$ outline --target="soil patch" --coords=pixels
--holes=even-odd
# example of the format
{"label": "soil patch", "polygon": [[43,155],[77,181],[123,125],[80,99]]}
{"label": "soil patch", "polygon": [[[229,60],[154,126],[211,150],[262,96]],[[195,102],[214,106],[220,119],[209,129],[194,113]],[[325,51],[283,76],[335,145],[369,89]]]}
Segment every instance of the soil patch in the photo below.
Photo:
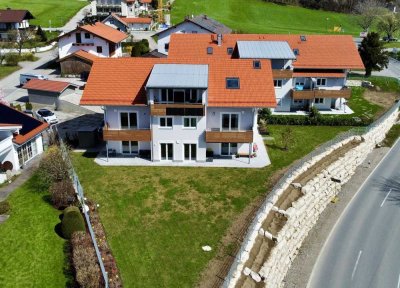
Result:
{"label": "soil patch", "polygon": [[[385,110],[389,109],[394,104],[395,100],[400,99],[400,95],[398,93],[390,92],[379,92],[371,90],[366,90],[363,95],[364,98],[368,101],[374,104],[381,106],[385,108]],[[384,112],[383,110],[382,113]]]}

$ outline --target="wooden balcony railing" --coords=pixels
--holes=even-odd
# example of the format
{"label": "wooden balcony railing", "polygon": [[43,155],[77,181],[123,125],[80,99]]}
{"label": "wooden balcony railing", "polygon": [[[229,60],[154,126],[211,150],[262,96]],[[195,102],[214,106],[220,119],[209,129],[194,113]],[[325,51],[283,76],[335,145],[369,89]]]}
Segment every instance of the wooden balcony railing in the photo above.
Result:
{"label": "wooden balcony railing", "polygon": [[293,74],[293,71],[291,70],[281,69],[283,70],[276,69],[272,69],[273,80],[274,79],[285,79],[292,78]]}
{"label": "wooden balcony railing", "polygon": [[150,107],[150,114],[153,116],[204,116],[205,112],[204,105],[200,103],[198,104],[175,103],[173,104],[152,104]]}
{"label": "wooden balcony railing", "polygon": [[151,130],[149,129],[126,130],[115,130],[104,127],[103,130],[103,139],[106,141],[142,141],[147,142],[151,141]]}
{"label": "wooden balcony railing", "polygon": [[206,142],[209,143],[252,143],[253,141],[253,131],[206,131]]}
{"label": "wooden balcony railing", "polygon": [[347,99],[350,98],[351,94],[351,89],[349,88],[343,88],[345,89],[337,90],[292,90],[292,96],[294,100],[310,99],[319,98],[343,98]]}

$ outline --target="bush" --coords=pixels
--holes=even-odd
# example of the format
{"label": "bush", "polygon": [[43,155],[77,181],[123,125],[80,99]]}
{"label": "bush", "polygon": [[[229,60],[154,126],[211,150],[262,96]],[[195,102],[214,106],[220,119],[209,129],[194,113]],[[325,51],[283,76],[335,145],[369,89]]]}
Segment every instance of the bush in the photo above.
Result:
{"label": "bush", "polygon": [[312,118],[308,116],[283,115],[270,115],[266,120],[267,124],[274,125],[299,125],[306,126],[310,125],[319,126],[367,126],[373,122],[373,119],[365,117],[360,118],[356,117],[329,116],[322,116],[318,118]]}
{"label": "bush", "polygon": [[38,172],[40,176],[40,179],[45,188],[49,188],[53,182],[59,182],[69,178],[68,167],[63,158],[60,148],[56,145],[52,145],[47,151],[45,155],[42,159],[39,166]]}
{"label": "bush", "polygon": [[30,61],[32,62],[37,60],[37,56],[36,58],[33,53],[24,53],[19,57],[19,61]]}
{"label": "bush", "polygon": [[71,239],[72,249],[72,260],[76,275],[76,280],[80,287],[92,287],[94,288],[101,287],[101,275],[94,248],[89,235],[85,232],[74,232]]}
{"label": "bush", "polygon": [[85,231],[85,223],[82,215],[78,207],[74,206],[70,206],[65,209],[63,213],[63,216],[61,224],[61,229],[63,237],[70,240],[74,232],[81,231]]}
{"label": "bush", "polygon": [[25,105],[26,110],[32,110],[33,108],[32,104],[29,102],[28,101]]}
{"label": "bush", "polygon": [[58,209],[66,207],[74,203],[76,199],[75,191],[70,179],[64,179],[64,180],[52,183],[49,190],[50,192],[52,201],[54,206]]}
{"label": "bush", "polygon": [[312,106],[310,110],[309,117],[313,119],[319,119],[321,116],[321,114],[319,110],[314,106]]}
{"label": "bush", "polygon": [[8,201],[2,201],[4,202],[0,202],[0,215],[6,214],[10,209],[10,205],[9,205]]}
{"label": "bush", "polygon": [[142,39],[142,40],[138,42],[132,43],[131,57],[138,57],[143,55],[149,52],[150,51],[149,47],[149,43],[147,39]]}
{"label": "bush", "polygon": [[20,56],[18,54],[14,53],[8,53],[8,55],[7,53],[5,57],[6,65],[7,66],[17,66],[20,60]]}

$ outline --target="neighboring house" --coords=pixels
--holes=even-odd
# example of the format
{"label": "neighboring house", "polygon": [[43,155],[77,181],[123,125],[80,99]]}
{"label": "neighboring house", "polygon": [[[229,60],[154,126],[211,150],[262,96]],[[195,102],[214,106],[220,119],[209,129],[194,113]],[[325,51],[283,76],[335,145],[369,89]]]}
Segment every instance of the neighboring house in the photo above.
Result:
{"label": "neighboring house", "polygon": [[128,35],[104,24],[100,22],[95,22],[97,23],[80,26],[69,32],[61,35],[58,39],[59,55],[59,60],[80,50],[85,51],[97,57],[122,57],[122,51],[121,42],[126,39]]}
{"label": "neighboring house", "polygon": [[30,27],[29,20],[36,18],[27,10],[15,10],[8,8],[4,10],[0,10],[0,39],[8,39],[10,31],[15,30],[22,29],[26,29]]}
{"label": "neighboring house", "polygon": [[352,111],[345,105],[351,94],[351,90],[345,86],[348,72],[352,70],[363,70],[364,66],[351,36],[337,35],[287,35],[253,34],[201,35],[186,35],[177,34],[172,35],[168,59],[172,60],[179,59],[265,59],[271,60],[277,106],[273,112],[293,112],[299,110],[307,111],[313,106],[322,111],[326,111],[330,113],[343,113]]}
{"label": "neighboring house", "polygon": [[171,34],[177,33],[182,34],[228,34],[232,32],[230,28],[215,20],[210,18],[206,15],[201,15],[194,17],[188,17],[182,22],[167,29],[157,33],[156,36],[158,36],[158,52],[168,55]]}
{"label": "neighboring house", "polygon": [[150,30],[153,23],[152,18],[148,17],[121,17],[114,13],[112,13],[101,22],[113,28],[124,32],[129,33],[133,31],[146,31]]}
{"label": "neighboring house", "polygon": [[[189,162],[193,161],[202,162],[217,157],[226,157],[231,160],[234,155],[254,156],[256,137],[258,137],[257,124],[258,109],[276,106],[270,61],[260,60],[261,68],[254,68],[253,60],[231,59],[211,61],[199,61],[195,59],[183,61],[171,61],[167,59],[149,58],[128,58],[126,59],[100,59],[95,61],[81,100],[81,105],[100,105],[104,107],[105,115],[105,125],[102,136],[107,143],[108,152],[131,156],[139,155],[154,161]],[[110,68],[114,73],[108,73]]]}
{"label": "neighboring house", "polygon": [[60,63],[61,71],[61,75],[65,76],[66,75],[72,75],[76,76],[79,75],[82,79],[87,79],[94,60],[98,57],[90,53],[83,50],[79,50],[56,61]]}
{"label": "neighboring house", "polygon": [[47,80],[32,79],[26,83],[23,87],[28,91],[29,102],[34,103],[48,105],[52,105],[58,111],[60,107],[59,100],[60,97],[68,95],[74,93],[77,87],[76,85],[66,82],[59,81]]}
{"label": "neighboring house", "polygon": [[91,14],[95,16],[107,16],[112,13],[114,13],[120,16],[127,17],[139,17],[139,15],[146,14],[152,9],[151,4],[152,0],[91,0]]}
{"label": "neighboring house", "polygon": [[[23,113],[0,103],[0,163],[2,168],[0,171],[6,170],[17,171],[25,164],[35,157],[43,152],[43,144],[42,133],[48,128],[48,124],[35,119]],[[2,172],[0,172],[0,183],[1,179],[5,180],[1,175]]]}

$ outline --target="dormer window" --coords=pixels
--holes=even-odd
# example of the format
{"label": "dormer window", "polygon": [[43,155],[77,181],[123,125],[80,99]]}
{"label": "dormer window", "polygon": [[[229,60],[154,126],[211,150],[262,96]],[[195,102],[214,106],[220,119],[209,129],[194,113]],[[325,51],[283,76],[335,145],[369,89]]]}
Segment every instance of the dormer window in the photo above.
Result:
{"label": "dormer window", "polygon": [[226,88],[229,89],[239,89],[240,87],[240,83],[239,78],[235,77],[235,78],[233,77],[231,78],[226,78]]}
{"label": "dormer window", "polygon": [[260,60],[254,60],[253,63],[253,68],[256,69],[261,69],[261,64]]}
{"label": "dormer window", "polygon": [[304,42],[307,40],[305,35],[301,35],[300,38],[301,41]]}
{"label": "dormer window", "polygon": [[232,55],[233,53],[233,48],[232,47],[228,47],[227,49],[227,53],[228,55]]}
{"label": "dormer window", "polygon": [[300,53],[299,54],[299,49],[295,48],[294,50],[293,48],[293,52],[295,56],[299,55]]}
{"label": "dormer window", "polygon": [[207,53],[208,55],[212,55],[213,53],[213,48],[211,47],[207,47]]}

